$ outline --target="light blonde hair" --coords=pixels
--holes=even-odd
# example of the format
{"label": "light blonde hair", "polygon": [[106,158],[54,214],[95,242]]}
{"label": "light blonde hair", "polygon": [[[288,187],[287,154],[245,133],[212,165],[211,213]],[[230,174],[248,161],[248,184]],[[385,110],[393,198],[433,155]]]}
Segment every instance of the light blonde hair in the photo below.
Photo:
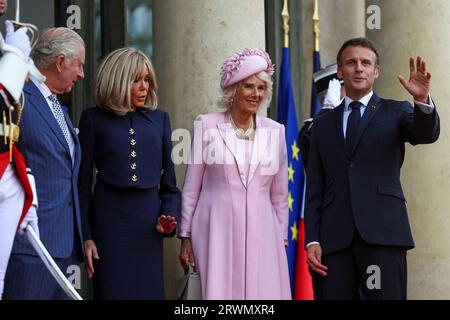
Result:
{"label": "light blonde hair", "polygon": [[157,86],[154,69],[150,60],[143,52],[133,48],[122,48],[114,51],[106,56],[101,65],[97,74],[95,90],[95,101],[97,106],[120,116],[122,116],[136,108],[132,105],[131,94],[131,88],[133,83],[143,72],[147,67],[149,72],[149,90],[143,109],[153,110],[157,108]]}
{"label": "light blonde hair", "polygon": [[[226,88],[222,89],[222,96],[217,103],[219,107],[229,110],[231,109],[237,89],[241,84],[243,80],[237,83]],[[270,104],[272,98],[273,92],[273,81],[271,76],[267,72],[263,71],[256,74],[255,75],[257,78],[265,82],[266,86],[265,93],[265,97],[261,104],[260,108],[268,108]]]}

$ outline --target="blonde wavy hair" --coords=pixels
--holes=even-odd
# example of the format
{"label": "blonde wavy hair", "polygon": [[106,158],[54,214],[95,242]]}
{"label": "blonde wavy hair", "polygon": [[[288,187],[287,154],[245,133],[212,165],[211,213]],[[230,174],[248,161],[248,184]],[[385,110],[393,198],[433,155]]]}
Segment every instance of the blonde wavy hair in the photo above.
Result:
{"label": "blonde wavy hair", "polygon": [[[218,106],[227,110],[230,110],[233,104],[233,103],[237,88],[240,86],[243,80],[237,83],[226,88],[222,89],[222,95],[217,103]],[[266,83],[265,97],[260,106],[260,108],[268,108],[270,104],[272,98],[273,92],[273,81],[271,76],[267,72],[263,71],[255,74],[255,76]]]}
{"label": "blonde wavy hair", "polygon": [[95,101],[97,106],[101,108],[117,115],[122,116],[131,111],[135,111],[131,98],[131,88],[133,83],[143,72],[147,68],[149,72],[150,81],[149,82],[149,91],[143,109],[153,110],[157,108],[157,86],[154,69],[150,60],[144,53],[136,49],[127,47],[116,50],[107,55],[101,64],[96,77],[95,94]]}

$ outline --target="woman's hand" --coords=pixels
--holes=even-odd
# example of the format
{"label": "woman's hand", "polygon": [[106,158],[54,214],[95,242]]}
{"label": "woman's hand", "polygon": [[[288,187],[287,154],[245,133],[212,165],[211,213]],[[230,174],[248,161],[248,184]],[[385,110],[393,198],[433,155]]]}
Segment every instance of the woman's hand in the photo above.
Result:
{"label": "woman's hand", "polygon": [[179,256],[180,262],[183,268],[186,269],[189,267],[189,263],[191,266],[195,266],[195,258],[193,253],[191,239],[189,238],[182,238],[181,243],[180,254]]}
{"label": "woman's hand", "polygon": [[98,253],[97,248],[94,241],[92,240],[86,240],[84,244],[85,250],[86,264],[86,268],[89,280],[90,279],[92,278],[94,274],[93,259],[99,260],[100,259]]}
{"label": "woman's hand", "polygon": [[173,231],[177,224],[174,217],[172,216],[168,216],[162,215],[158,217],[158,220],[156,226],[156,230],[160,233],[166,234],[170,234]]}

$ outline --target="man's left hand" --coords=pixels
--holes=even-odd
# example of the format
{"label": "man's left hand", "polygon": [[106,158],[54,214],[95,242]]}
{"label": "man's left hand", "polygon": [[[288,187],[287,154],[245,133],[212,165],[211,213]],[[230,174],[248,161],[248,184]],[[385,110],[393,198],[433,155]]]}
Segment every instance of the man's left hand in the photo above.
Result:
{"label": "man's left hand", "polygon": [[410,77],[408,82],[402,75],[398,76],[399,81],[408,92],[413,96],[416,101],[421,102],[427,104],[429,103],[428,98],[430,90],[430,86],[431,74],[426,71],[426,64],[424,60],[419,56],[416,59],[416,65],[414,62],[414,58],[410,57],[409,65],[410,69]]}
{"label": "man's left hand", "polygon": [[172,216],[168,216],[163,215],[159,216],[156,226],[156,230],[160,233],[166,234],[170,234],[174,229],[177,224],[174,217]]}

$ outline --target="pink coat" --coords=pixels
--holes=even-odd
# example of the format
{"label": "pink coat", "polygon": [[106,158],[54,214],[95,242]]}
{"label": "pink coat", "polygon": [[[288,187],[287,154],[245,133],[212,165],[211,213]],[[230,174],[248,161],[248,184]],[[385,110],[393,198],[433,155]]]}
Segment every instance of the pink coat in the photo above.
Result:
{"label": "pink coat", "polygon": [[202,285],[202,294],[204,299],[291,299],[291,295],[286,254],[284,244],[288,230],[288,180],[287,159],[284,126],[267,118],[256,116],[256,133],[252,151],[250,164],[241,161],[242,155],[237,146],[237,140],[227,112],[202,115],[197,118],[194,133],[194,145],[187,171],[182,196],[182,216],[179,237],[191,237],[194,254]]}

